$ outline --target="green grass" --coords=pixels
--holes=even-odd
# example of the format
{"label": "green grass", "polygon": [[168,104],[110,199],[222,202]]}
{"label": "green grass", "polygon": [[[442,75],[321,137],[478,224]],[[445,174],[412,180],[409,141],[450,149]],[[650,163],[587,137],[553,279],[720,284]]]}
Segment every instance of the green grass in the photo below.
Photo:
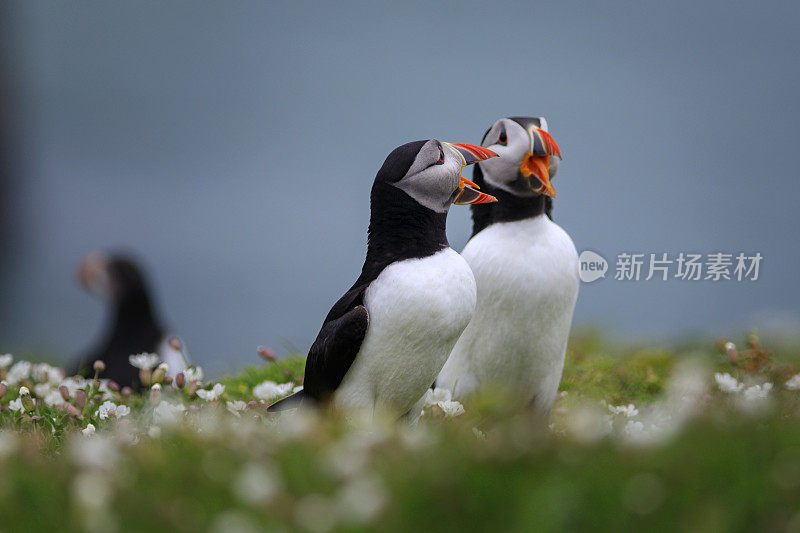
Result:
{"label": "green grass", "polygon": [[[131,407],[132,413],[119,421],[98,419],[88,407],[82,420],[41,404],[27,416],[6,407],[17,395],[13,386],[0,403],[0,531],[107,530],[109,523],[122,530],[239,531],[488,531],[652,531],[795,531],[800,527],[800,391],[786,389],[783,384],[800,370],[798,350],[770,353],[768,340],[742,337],[733,356],[713,343],[672,346],[625,346],[587,332],[571,339],[560,395],[548,430],[499,395],[484,395],[467,404],[465,415],[445,419],[436,408],[428,409],[417,429],[384,422],[365,428],[354,426],[337,413],[310,413],[276,417],[252,396],[254,387],[263,381],[300,382],[304,358],[295,356],[219,379],[226,389],[219,401],[207,403],[186,389],[163,388],[160,399],[191,406],[175,426],[162,423],[160,435],[153,432],[155,403],[148,394],[114,399]],[[769,382],[775,384],[766,401],[746,401],[745,394],[720,392],[712,373],[728,372],[747,386]],[[649,442],[635,439],[626,431],[633,421],[649,425],[672,404],[671,421],[684,420],[675,430]],[[636,404],[638,416],[611,415],[608,405]],[[226,400],[255,401],[237,417],[226,409]],[[97,426],[97,434],[87,438],[78,433],[89,421]],[[692,396],[681,383],[702,383],[706,388]],[[598,422],[607,430],[600,433],[585,430]]]}

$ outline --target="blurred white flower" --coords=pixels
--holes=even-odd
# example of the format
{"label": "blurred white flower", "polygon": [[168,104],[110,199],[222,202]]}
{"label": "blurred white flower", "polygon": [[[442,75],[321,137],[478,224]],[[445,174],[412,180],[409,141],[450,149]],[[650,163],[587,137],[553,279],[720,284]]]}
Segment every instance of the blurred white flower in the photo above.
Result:
{"label": "blurred white flower", "polygon": [[486,439],[486,434],[482,431],[476,427],[473,427],[472,430],[473,434],[478,440],[485,441]]}
{"label": "blurred white flower", "polygon": [[19,388],[19,393],[18,391],[19,396],[30,395],[30,391],[27,387],[23,386]]}
{"label": "blurred white flower", "polygon": [[41,364],[34,365],[31,371],[33,379],[40,382],[49,382],[51,385],[59,383],[63,378],[63,371],[60,369],[45,363],[39,363]]}
{"label": "blurred white flower", "polygon": [[232,488],[235,495],[244,502],[251,505],[257,505],[265,503],[271,500],[277,493],[280,489],[282,484],[280,479],[274,470],[257,463],[250,463],[243,466],[241,470],[234,480]]}
{"label": "blurred white flower", "polygon": [[299,386],[295,386],[292,390],[292,394],[295,394],[304,390],[304,386],[302,385],[297,385]]}
{"label": "blurred white flower", "polygon": [[436,403],[442,410],[444,414],[445,418],[457,417],[465,413],[465,409],[461,403],[457,401],[440,401]]}
{"label": "blurred white flower", "polygon": [[184,371],[184,375],[186,383],[191,383],[197,381],[202,381],[204,374],[202,368],[198,366],[197,367],[191,366]]}
{"label": "blurred white flower", "polygon": [[636,416],[639,412],[637,408],[632,404],[628,404],[627,406],[625,405],[616,406],[608,405],[608,408],[611,413],[617,415],[623,415],[628,418],[632,418]]}
{"label": "blurred white flower", "polygon": [[32,365],[29,361],[17,361],[8,371],[6,377],[6,381],[12,385],[30,377]]}
{"label": "blurred white flower", "polygon": [[50,392],[52,388],[50,383],[40,383],[33,386],[34,394],[39,398],[43,398]]}
{"label": "blurred white flower", "polygon": [[163,425],[170,426],[176,424],[179,420],[179,418],[186,409],[182,404],[173,404],[164,400],[154,409],[154,423],[157,425]]}
{"label": "blurred white flower", "polygon": [[716,382],[720,390],[727,393],[733,393],[741,391],[743,389],[744,385],[731,375],[727,373],[716,373],[714,376]]}
{"label": "blurred white flower", "polygon": [[160,363],[160,358],[157,354],[151,353],[140,353],[142,354],[130,355],[129,357],[129,361],[132,366],[144,370],[151,370]]}
{"label": "blurred white flower", "polygon": [[80,432],[85,436],[91,436],[95,434],[96,433],[96,429],[94,425],[90,423]]}
{"label": "blurred white flower", "polygon": [[451,391],[447,389],[441,388],[436,388],[434,389],[428,389],[425,394],[423,401],[424,403],[423,408],[428,408],[441,402],[449,402],[452,398]]}
{"label": "blurred white flower", "polygon": [[253,389],[253,394],[259,399],[267,401],[288,395],[292,390],[295,385],[292,383],[288,383],[278,384],[273,381],[268,380],[256,385]]}
{"label": "blurred white flower", "polygon": [[157,439],[160,438],[162,432],[160,427],[157,425],[152,425],[148,430],[148,436],[153,439]]}
{"label": "blurred white flower", "polygon": [[770,392],[773,386],[772,383],[763,383],[765,384],[751,386],[744,390],[744,396],[745,400],[750,401],[758,401],[767,399]]}
{"label": "blurred white flower", "polygon": [[15,453],[17,451],[19,443],[16,433],[0,429],[0,460],[4,459]]}
{"label": "blurred white flower", "polygon": [[14,400],[10,402],[9,401],[8,407],[13,411],[17,411],[24,410],[21,399],[19,397]]}
{"label": "blurred white flower", "polygon": [[631,436],[638,436],[642,434],[644,430],[644,423],[637,421],[629,420],[626,424],[623,430],[626,435]]}
{"label": "blurred white flower", "polygon": [[240,412],[244,410],[247,406],[246,402],[237,400],[238,401],[227,401],[226,404],[227,410],[236,415],[236,416],[240,416]]}
{"label": "blurred white flower", "polygon": [[197,396],[207,401],[214,401],[218,399],[225,390],[225,386],[218,383],[213,386],[211,390],[198,389],[196,392]]}
{"label": "blurred white flower", "polygon": [[338,506],[343,519],[352,523],[364,525],[374,520],[384,508],[387,500],[386,491],[380,479],[375,476],[362,476],[354,479],[345,484],[339,493]]}
{"label": "blurred white flower", "polygon": [[117,405],[110,401],[105,401],[95,413],[95,416],[99,416],[100,419],[106,419],[110,417],[120,418],[130,414],[130,408],[124,405]]}
{"label": "blurred white flower", "polygon": [[5,355],[0,355],[0,368],[5,368],[9,366],[13,360],[13,355],[11,354],[3,354]]}
{"label": "blurred white flower", "polygon": [[785,383],[785,387],[790,390],[796,390],[800,389],[800,373],[795,375],[791,378]]}
{"label": "blurred white flower", "polygon": [[71,443],[70,451],[72,459],[76,464],[85,468],[96,468],[112,472],[117,465],[120,455],[119,451],[113,441],[108,438],[98,434],[96,438],[88,439],[79,439]]}

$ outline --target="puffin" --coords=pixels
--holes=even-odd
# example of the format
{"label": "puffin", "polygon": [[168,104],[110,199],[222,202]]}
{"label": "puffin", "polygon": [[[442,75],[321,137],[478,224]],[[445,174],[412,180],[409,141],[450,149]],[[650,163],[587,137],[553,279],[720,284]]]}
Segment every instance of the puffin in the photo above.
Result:
{"label": "puffin", "polygon": [[130,364],[129,356],[142,353],[156,353],[162,362],[168,365],[167,375],[172,377],[189,367],[189,357],[183,341],[177,336],[167,332],[157,315],[145,276],[135,260],[128,255],[120,253],[106,254],[98,251],[87,254],[80,262],[77,269],[78,280],[84,289],[104,301],[108,309],[107,325],[97,345],[75,359],[68,375],[91,375],[93,362],[100,359],[107,365],[101,377],[110,379],[122,386],[139,387],[139,369]]}
{"label": "puffin", "polygon": [[486,387],[511,391],[515,400],[529,407],[536,415],[546,419],[553,405],[562,374],[568,338],[579,287],[579,264],[577,251],[569,235],[552,220],[552,199],[557,195],[551,181],[558,169],[561,152],[543,117],[509,117],[498,120],[486,131],[481,144],[498,154],[497,158],[481,162],[474,168],[473,179],[485,192],[498,198],[496,205],[472,206],[473,232],[461,254],[474,273],[477,286],[477,302],[474,317],[458,341],[435,383],[436,387],[449,389],[454,399],[463,401],[478,390]]}
{"label": "puffin", "polygon": [[444,364],[457,340],[473,316],[476,300],[476,288],[473,274],[464,259],[449,246],[446,234],[446,219],[450,206],[491,203],[497,200],[461,175],[464,167],[497,156],[491,150],[474,145],[429,139],[407,143],[395,149],[388,155],[376,176],[371,189],[367,252],[361,273],[352,286],[331,308],[308,354],[302,390],[270,406],[269,411],[278,411],[306,404],[319,405],[370,419],[378,414],[392,418],[408,417],[412,422],[418,417],[424,395]]}

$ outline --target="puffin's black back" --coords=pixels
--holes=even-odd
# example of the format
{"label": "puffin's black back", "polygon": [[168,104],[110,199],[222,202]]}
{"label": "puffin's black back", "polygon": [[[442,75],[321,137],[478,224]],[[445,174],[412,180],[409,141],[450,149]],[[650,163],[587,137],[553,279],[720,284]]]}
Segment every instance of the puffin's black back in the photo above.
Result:
{"label": "puffin's black back", "polygon": [[397,148],[387,158],[377,174],[371,190],[371,214],[368,235],[368,248],[361,274],[353,285],[331,308],[314,343],[309,350],[304,381],[304,395],[319,400],[326,398],[340,385],[359,350],[368,326],[368,314],[363,304],[364,292],[388,265],[402,260],[429,256],[449,246],[446,235],[446,213],[438,213],[421,205],[402,190],[392,185],[407,173],[420,149],[427,141],[410,142]]}
{"label": "puffin's black back", "polygon": [[72,370],[71,374],[91,375],[93,361],[101,360],[107,365],[102,376],[113,380],[122,386],[139,386],[138,370],[129,363],[129,355],[145,352],[155,352],[164,336],[164,332],[154,312],[148,287],[140,270],[132,260],[123,256],[111,256],[108,262],[108,273],[112,287],[112,292],[107,321],[103,335],[96,347],[81,357]]}

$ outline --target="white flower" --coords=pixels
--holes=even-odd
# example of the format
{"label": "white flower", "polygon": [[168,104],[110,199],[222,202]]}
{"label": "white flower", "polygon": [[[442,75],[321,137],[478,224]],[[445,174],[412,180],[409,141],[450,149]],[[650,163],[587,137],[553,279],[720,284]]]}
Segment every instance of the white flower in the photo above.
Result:
{"label": "white flower", "polygon": [[30,377],[32,365],[29,361],[17,361],[8,371],[6,378],[7,382],[12,385]]}
{"label": "white flower", "polygon": [[162,401],[154,410],[154,423],[157,425],[164,425],[168,426],[176,424],[179,420],[179,416],[186,410],[185,406],[178,404],[173,404],[166,401]]}
{"label": "white flower", "polygon": [[20,410],[24,411],[24,410],[21,399],[19,397],[14,400],[10,402],[9,401],[8,407],[13,411],[20,411]]}
{"label": "white flower", "polygon": [[19,396],[30,395],[30,391],[27,387],[23,386],[19,388]]}
{"label": "white flower", "polygon": [[100,419],[106,419],[111,416],[115,416],[117,405],[110,401],[105,401],[99,408],[95,413],[95,416],[99,416]]}
{"label": "white flower", "polygon": [[74,397],[77,391],[85,388],[88,384],[87,380],[79,376],[75,376],[61,381],[60,385],[67,387],[68,391],[70,397]]}
{"label": "white flower", "polygon": [[213,386],[212,390],[197,389],[196,393],[199,397],[207,401],[214,401],[218,399],[225,390],[225,386],[218,383]]}
{"label": "white flower", "polygon": [[126,416],[130,414],[130,409],[128,406],[124,405],[118,405],[115,410],[115,415],[118,419],[119,418]]}
{"label": "white flower", "polygon": [[258,398],[266,401],[285,396],[291,392],[293,387],[293,383],[278,384],[268,380],[261,383],[253,388],[253,394]]}
{"label": "white flower", "polygon": [[743,389],[744,385],[731,375],[727,373],[716,373],[714,377],[720,390],[724,392],[731,393],[739,392]]}
{"label": "white flower", "polygon": [[461,403],[457,401],[440,401],[436,403],[442,410],[444,414],[445,418],[456,417],[461,415],[465,413],[465,409]]}
{"label": "white flower", "polygon": [[790,390],[796,390],[800,389],[800,373],[798,373],[791,378],[785,383],[785,387]]}
{"label": "white flower", "polygon": [[442,388],[436,388],[434,389],[428,389],[424,396],[424,408],[428,408],[440,402],[448,402],[452,399],[452,395],[450,390]]}
{"label": "white flower", "polygon": [[292,394],[295,394],[304,390],[304,386],[302,385],[297,385],[299,386],[295,386],[292,390]]}
{"label": "white flower", "polygon": [[59,405],[65,403],[59,391],[54,389],[48,392],[47,395],[43,397],[45,405],[54,406]]}
{"label": "white flower", "polygon": [[91,436],[95,434],[96,433],[96,429],[94,425],[90,423],[80,432],[85,436]]}
{"label": "white flower", "polygon": [[144,370],[150,370],[160,363],[160,358],[157,354],[151,353],[140,353],[142,354],[130,355],[129,359],[130,364],[137,368]]}
{"label": "white flower", "polygon": [[197,381],[202,381],[204,375],[203,371],[201,367],[197,366],[198,367],[188,367],[184,372],[185,379],[187,383],[191,383]]}
{"label": "white flower", "polygon": [[11,354],[3,354],[5,355],[0,355],[0,368],[5,368],[9,366],[13,360],[13,355]]}
{"label": "white flower", "polygon": [[765,383],[762,385],[755,385],[748,388],[744,390],[744,396],[745,400],[750,401],[758,401],[767,399],[770,392],[773,386],[772,383]]}
{"label": "white flower", "polygon": [[239,417],[239,412],[244,410],[247,406],[246,402],[242,401],[226,401],[227,410],[229,411]]}
{"label": "white flower", "polygon": [[628,404],[626,407],[625,405],[615,406],[609,405],[608,408],[611,413],[617,415],[623,415],[628,418],[632,418],[636,416],[639,411],[635,408],[634,404]]}

